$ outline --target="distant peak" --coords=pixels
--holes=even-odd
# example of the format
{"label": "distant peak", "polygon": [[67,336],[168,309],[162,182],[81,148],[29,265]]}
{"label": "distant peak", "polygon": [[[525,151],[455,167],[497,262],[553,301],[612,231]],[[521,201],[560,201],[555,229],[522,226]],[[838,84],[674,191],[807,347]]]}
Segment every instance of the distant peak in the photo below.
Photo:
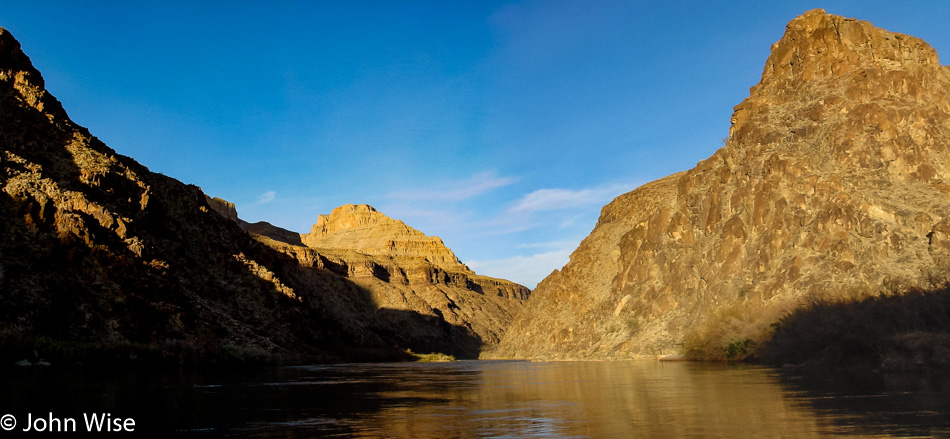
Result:
{"label": "distant peak", "polygon": [[307,246],[320,249],[347,249],[370,255],[424,259],[435,265],[454,270],[470,271],[437,236],[428,236],[398,220],[389,217],[366,204],[347,204],[336,208],[328,215],[319,215],[309,234],[300,234],[301,241]]}
{"label": "distant peak", "polygon": [[367,226],[382,224],[397,223],[402,223],[393,219],[378,211],[372,206],[365,204],[345,204],[332,210],[329,215],[319,215],[317,223],[312,226],[311,234],[318,236],[325,236],[338,231]]}
{"label": "distant peak", "polygon": [[788,22],[783,37],[772,46],[759,83],[750,90],[750,96],[734,108],[730,138],[733,144],[769,144],[781,141],[801,140],[817,133],[818,125],[839,114],[844,114],[862,103],[911,99],[920,101],[931,100],[945,101],[946,97],[936,91],[943,85],[949,69],[940,66],[936,51],[927,43],[918,38],[877,28],[869,22],[830,14],[821,9],[813,9]]}
{"label": "distant peak", "polygon": [[934,49],[921,39],[880,29],[865,21],[828,14],[824,9],[813,9],[793,19],[787,24],[784,36],[774,44],[763,73],[762,84],[783,83],[790,81],[807,81],[827,77],[839,77],[862,68],[874,67],[889,70],[900,70],[917,67],[939,68],[938,58]]}
{"label": "distant peak", "polygon": [[331,211],[331,216],[339,213],[354,212],[378,212],[378,210],[371,206],[367,204],[345,204],[336,208]]}

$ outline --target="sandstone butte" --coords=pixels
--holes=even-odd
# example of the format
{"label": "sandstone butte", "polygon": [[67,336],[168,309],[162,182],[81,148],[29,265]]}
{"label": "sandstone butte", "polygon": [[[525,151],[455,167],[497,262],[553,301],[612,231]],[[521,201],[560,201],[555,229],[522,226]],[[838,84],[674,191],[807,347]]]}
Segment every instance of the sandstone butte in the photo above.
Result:
{"label": "sandstone butte", "polygon": [[603,208],[596,227],[571,255],[570,262],[541,281],[493,355],[506,358],[595,359],[680,354],[692,350],[721,353],[731,337],[767,337],[770,325],[787,313],[818,300],[842,301],[943,287],[950,273],[950,69],[940,65],[935,50],[920,39],[875,28],[867,22],[811,10],[789,22],[783,37],[772,46],[760,82],[750,89],[750,95],[734,109],[729,138],[721,149],[692,169],[649,183],[615,199]]}
{"label": "sandstone butte", "polygon": [[[281,253],[290,256],[302,267],[327,270],[344,277],[367,293],[374,304],[380,308],[424,315],[470,331],[477,337],[467,342],[462,336],[453,339],[457,346],[448,347],[433,340],[429,344],[444,351],[467,357],[475,357],[482,351],[490,351],[499,341],[505,329],[531,292],[526,287],[509,281],[478,275],[464,265],[439,237],[430,237],[398,220],[392,219],[368,205],[344,205],[336,208],[328,215],[319,215],[309,234],[299,234],[262,222],[250,224],[239,219],[234,204],[218,198],[211,198],[209,205],[250,233],[256,240]],[[417,332],[408,321],[402,323],[407,334]],[[411,343],[415,350],[424,349],[425,343]]]}
{"label": "sandstone butte", "polygon": [[[430,238],[365,206],[347,206],[320,220],[321,228],[303,236],[264,225],[242,224],[230,203],[209,198],[198,188],[152,172],[132,159],[117,153],[70,120],[62,105],[45,88],[43,78],[9,32],[0,28],[0,237],[0,365],[40,356],[54,362],[207,363],[217,361],[328,361],[405,358],[405,349],[472,357],[494,345],[529,292],[524,286],[472,274],[437,238]],[[362,252],[345,248],[344,235],[351,236]],[[326,247],[319,249],[304,246],[304,241]]]}

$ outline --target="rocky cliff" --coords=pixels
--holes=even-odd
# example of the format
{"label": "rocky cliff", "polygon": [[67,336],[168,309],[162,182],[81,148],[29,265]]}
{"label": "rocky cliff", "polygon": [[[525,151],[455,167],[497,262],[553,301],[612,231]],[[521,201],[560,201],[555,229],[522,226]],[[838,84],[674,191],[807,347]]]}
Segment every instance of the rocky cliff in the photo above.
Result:
{"label": "rocky cliff", "polygon": [[[398,220],[392,219],[368,205],[345,205],[334,209],[330,215],[320,215],[310,234],[297,234],[263,222],[251,224],[237,220],[258,241],[294,259],[298,268],[330,271],[359,286],[378,308],[428,317],[471,332],[476,338],[457,337],[456,347],[448,346],[394,318],[393,325],[402,328],[394,333],[404,338],[401,345],[415,349],[436,349],[471,358],[494,347],[530,292],[527,288],[509,281],[477,275],[457,259],[438,237],[429,237]],[[220,206],[227,212],[228,203],[221,200]]]}
{"label": "rocky cliff", "polygon": [[783,38],[772,46],[761,80],[735,109],[727,145],[692,169],[645,185],[605,205],[596,227],[572,255],[569,264],[542,281],[503,339],[497,356],[556,358],[601,358],[698,352],[708,358],[740,356],[769,334],[770,325],[786,313],[817,300],[852,300],[868,296],[939,287],[947,282],[950,266],[950,68],[941,66],[934,50],[920,39],[875,28],[869,23],[812,10],[790,21]]}
{"label": "rocky cliff", "polygon": [[[0,365],[39,355],[55,362],[191,362],[257,360],[277,357],[327,361],[399,357],[406,348],[471,356],[496,341],[518,303],[528,293],[522,286],[471,276],[464,278],[433,268],[426,275],[430,283],[415,283],[416,296],[404,298],[408,302],[427,300],[426,304],[401,305],[397,296],[383,298],[356,280],[364,268],[378,284],[400,280],[370,256],[356,264],[301,247],[282,253],[262,244],[240,228],[233,204],[207,197],[200,189],[152,172],[128,157],[122,156],[71,121],[60,103],[46,91],[43,79],[8,31],[0,29],[0,237]],[[464,283],[468,296],[454,298],[441,293],[455,283]]]}

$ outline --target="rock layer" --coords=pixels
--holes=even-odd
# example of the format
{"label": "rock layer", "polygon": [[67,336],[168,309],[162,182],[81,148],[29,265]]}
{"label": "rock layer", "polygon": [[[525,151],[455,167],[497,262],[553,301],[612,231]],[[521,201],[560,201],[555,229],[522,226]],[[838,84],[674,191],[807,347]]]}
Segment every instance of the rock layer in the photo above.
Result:
{"label": "rock layer", "polygon": [[728,356],[756,342],[782,314],[815,300],[840,300],[942,286],[950,272],[950,68],[941,66],[934,50],[920,39],[875,28],[869,23],[812,10],[790,22],[782,39],[773,45],[761,80],[734,111],[728,144],[694,168],[645,185],[614,200],[602,210],[597,226],[575,251],[567,265],[539,283],[524,311],[507,332],[497,353],[498,357],[597,358],[671,354],[693,349]]}
{"label": "rock layer", "polygon": [[[320,215],[310,234],[297,234],[266,223],[242,224],[256,239],[270,247],[293,258],[302,269],[327,270],[344,277],[364,290],[379,309],[425,316],[471,331],[478,341],[460,339],[454,348],[433,340],[432,336],[408,327],[397,318],[391,324],[404,328],[396,332],[403,345],[416,350],[438,348],[471,358],[494,347],[530,292],[527,288],[509,281],[477,275],[460,262],[438,237],[429,237],[398,220],[392,219],[368,205],[345,205],[337,208],[329,215]],[[392,320],[391,316],[382,316],[383,320]]]}
{"label": "rock layer", "polygon": [[336,208],[328,215],[319,215],[309,234],[301,234],[301,240],[305,245],[313,248],[354,250],[367,255],[406,258],[420,258],[434,265],[451,270],[470,271],[438,237],[429,237],[399,220],[395,220],[379,212],[373,206],[348,204]]}

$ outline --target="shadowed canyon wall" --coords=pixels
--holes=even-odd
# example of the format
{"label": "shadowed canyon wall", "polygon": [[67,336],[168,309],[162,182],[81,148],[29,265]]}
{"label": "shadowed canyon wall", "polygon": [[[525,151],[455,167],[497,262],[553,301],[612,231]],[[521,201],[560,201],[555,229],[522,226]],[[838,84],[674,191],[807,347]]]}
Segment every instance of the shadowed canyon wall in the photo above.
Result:
{"label": "shadowed canyon wall", "polygon": [[[152,172],[130,158],[117,153],[70,120],[60,103],[45,90],[44,80],[9,32],[0,28],[0,237],[0,362],[42,356],[55,362],[156,362],[263,361],[278,357],[293,360],[324,361],[405,357],[404,349],[442,352],[469,357],[494,344],[529,290],[510,282],[476,276],[459,264],[447,247],[432,258],[417,253],[418,264],[406,269],[381,256],[345,258],[300,247],[284,251],[285,242],[269,248],[241,228],[233,204],[209,198],[198,188]],[[404,284],[410,284],[415,295],[404,294]]]}

